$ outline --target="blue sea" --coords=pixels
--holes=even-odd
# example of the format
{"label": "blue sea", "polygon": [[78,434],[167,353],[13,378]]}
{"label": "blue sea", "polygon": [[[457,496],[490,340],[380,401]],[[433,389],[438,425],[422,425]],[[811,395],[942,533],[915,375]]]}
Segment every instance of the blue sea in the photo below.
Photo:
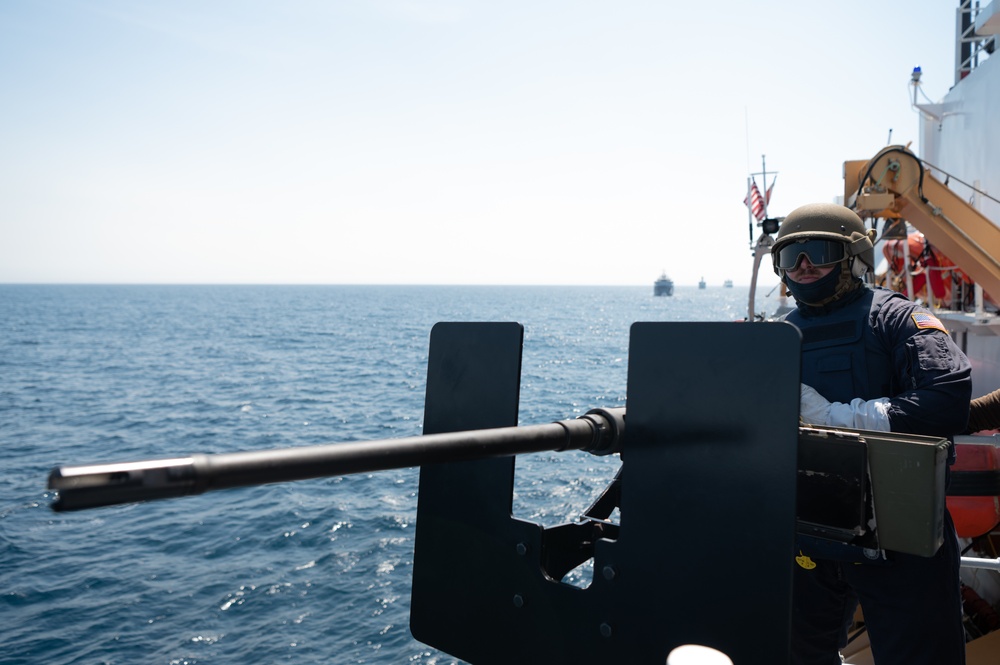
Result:
{"label": "blue sea", "polygon": [[[370,440],[421,434],[429,333],[437,321],[519,321],[525,327],[520,423],[528,426],[577,416],[594,407],[625,406],[629,326],[636,321],[727,321],[746,317],[747,288],[678,287],[673,297],[653,297],[650,287],[378,286],[104,286],[0,285],[0,440],[6,467],[0,486],[0,661],[6,664],[401,663],[446,664],[460,661],[415,640],[407,627],[419,470],[415,468],[211,492],[199,496],[65,513],[53,513],[46,475],[55,466]],[[573,452],[519,456],[514,499],[515,515],[551,526],[575,518],[602,492],[617,468],[618,460]]]}

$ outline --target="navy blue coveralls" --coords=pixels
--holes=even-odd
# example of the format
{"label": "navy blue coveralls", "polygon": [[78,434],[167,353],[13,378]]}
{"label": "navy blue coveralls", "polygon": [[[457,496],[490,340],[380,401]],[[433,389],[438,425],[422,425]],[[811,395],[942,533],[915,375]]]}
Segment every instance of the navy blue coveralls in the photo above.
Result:
{"label": "navy blue coveralls", "polygon": [[[853,398],[872,399],[889,396],[888,414],[891,431],[946,437],[962,432],[967,423],[971,393],[971,368],[968,360],[932,314],[889,289],[863,287],[820,309],[801,305],[787,317],[803,334],[802,380],[830,401],[849,403]],[[846,631],[860,599],[875,661],[879,665],[963,665],[965,649],[959,578],[960,555],[951,517],[945,510],[944,543],[933,558],[888,551],[887,560],[869,563],[819,559],[811,570],[793,564],[792,662],[796,665],[840,665],[838,651],[846,645]]]}

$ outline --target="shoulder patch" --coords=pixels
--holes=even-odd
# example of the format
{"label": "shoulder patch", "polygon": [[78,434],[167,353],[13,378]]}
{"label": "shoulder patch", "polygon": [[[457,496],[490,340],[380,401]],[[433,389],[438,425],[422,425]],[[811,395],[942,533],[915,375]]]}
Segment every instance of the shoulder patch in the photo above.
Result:
{"label": "shoulder patch", "polygon": [[911,314],[911,316],[918,329],[936,329],[946,333],[948,332],[947,330],[938,318],[928,313],[922,312],[916,312]]}

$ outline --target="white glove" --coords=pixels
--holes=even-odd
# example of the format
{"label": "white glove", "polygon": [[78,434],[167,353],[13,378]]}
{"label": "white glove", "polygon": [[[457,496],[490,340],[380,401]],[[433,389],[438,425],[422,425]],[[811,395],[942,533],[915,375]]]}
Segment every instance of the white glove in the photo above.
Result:
{"label": "white glove", "polygon": [[828,416],[831,403],[810,386],[803,383],[800,386],[800,417],[802,421],[808,424],[819,425],[827,425],[826,420]]}
{"label": "white glove", "polygon": [[890,399],[885,397],[864,401],[857,397],[849,403],[830,402],[811,387],[805,384],[801,384],[800,418],[807,424],[879,431],[891,431],[887,410]]}

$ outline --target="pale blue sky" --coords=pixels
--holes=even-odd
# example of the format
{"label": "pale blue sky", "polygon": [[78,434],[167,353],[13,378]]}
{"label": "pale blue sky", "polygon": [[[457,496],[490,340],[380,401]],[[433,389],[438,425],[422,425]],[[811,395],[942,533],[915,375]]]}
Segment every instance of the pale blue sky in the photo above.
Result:
{"label": "pale blue sky", "polygon": [[911,107],[910,71],[921,65],[926,95],[937,101],[953,83],[955,0],[905,0],[653,2],[424,0],[266,1],[2,0],[0,18],[0,282],[176,283],[650,284],[664,268],[678,284],[748,282],[751,264],[744,193],[747,171],[760,171],[762,153],[779,173],[771,213],[840,195],[842,161],[872,157],[889,139],[918,147],[918,117]]}

